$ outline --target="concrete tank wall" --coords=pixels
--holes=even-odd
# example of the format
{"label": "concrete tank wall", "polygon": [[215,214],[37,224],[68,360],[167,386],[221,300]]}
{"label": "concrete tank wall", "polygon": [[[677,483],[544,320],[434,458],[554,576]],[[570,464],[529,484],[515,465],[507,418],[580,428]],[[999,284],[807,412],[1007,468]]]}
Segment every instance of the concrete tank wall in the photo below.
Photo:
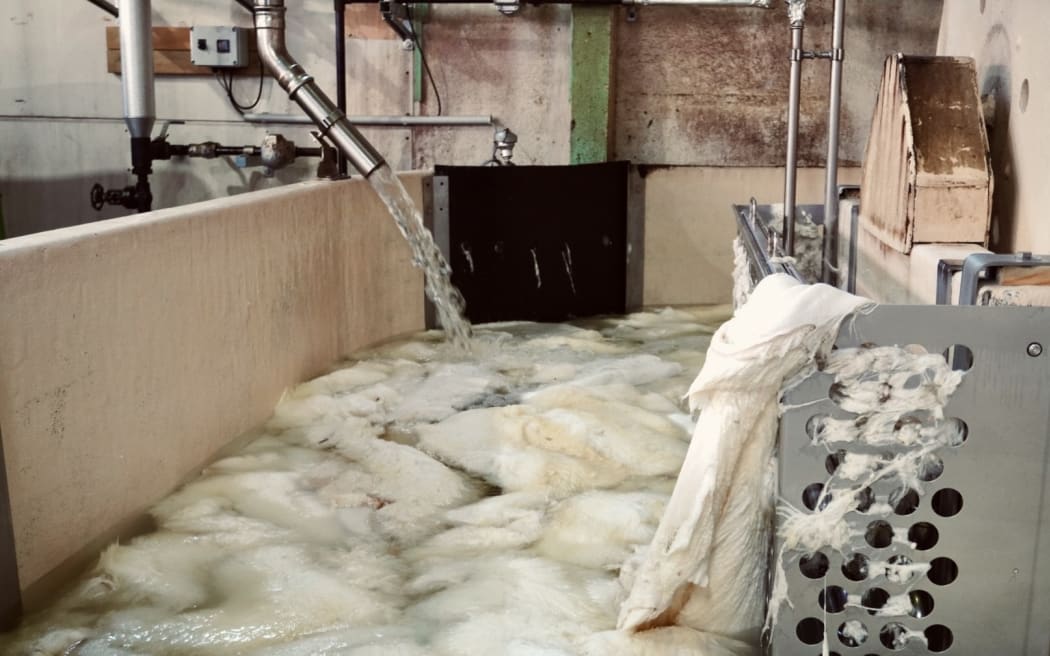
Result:
{"label": "concrete tank wall", "polygon": [[[263,422],[287,387],[316,375],[356,349],[423,326],[423,277],[411,264],[408,248],[380,201],[363,180],[330,183],[306,183],[0,242],[0,429],[9,488],[19,580],[29,599],[48,588],[47,576],[57,580],[122,531],[149,506],[195,472],[233,438]],[[421,193],[421,174],[404,178],[417,201]]]}

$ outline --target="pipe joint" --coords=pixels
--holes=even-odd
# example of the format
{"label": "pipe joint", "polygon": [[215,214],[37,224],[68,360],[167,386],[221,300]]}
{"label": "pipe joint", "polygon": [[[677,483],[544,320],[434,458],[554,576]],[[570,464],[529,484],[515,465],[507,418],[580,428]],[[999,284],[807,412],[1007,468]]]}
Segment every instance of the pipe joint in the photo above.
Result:
{"label": "pipe joint", "polygon": [[283,0],[254,0],[258,53],[266,68],[280,85],[322,131],[323,136],[339,148],[360,173],[367,177],[385,162],[370,143],[350,124],[345,115],[323,92],[314,81],[287,51],[285,43],[284,18],[285,9]]}

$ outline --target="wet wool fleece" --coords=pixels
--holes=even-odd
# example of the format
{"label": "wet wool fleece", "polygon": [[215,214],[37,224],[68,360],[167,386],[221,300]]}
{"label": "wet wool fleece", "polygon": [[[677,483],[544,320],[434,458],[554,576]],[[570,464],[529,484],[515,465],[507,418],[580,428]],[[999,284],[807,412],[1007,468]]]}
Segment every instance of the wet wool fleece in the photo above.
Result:
{"label": "wet wool fleece", "polygon": [[[755,653],[764,600],[765,560],[772,500],[771,442],[777,419],[776,396],[785,379],[804,370],[832,340],[839,321],[863,301],[774,276],[757,285],[748,304],[712,337],[726,310],[667,310],[574,325],[496,324],[477,330],[470,361],[432,334],[380,348],[287,394],[256,438],[238,454],[223,459],[151,510],[158,530],[106,550],[95,569],[49,608],[0,641],[5,654],[129,654],[565,655],[741,656]],[[703,366],[682,405],[691,374]]]}

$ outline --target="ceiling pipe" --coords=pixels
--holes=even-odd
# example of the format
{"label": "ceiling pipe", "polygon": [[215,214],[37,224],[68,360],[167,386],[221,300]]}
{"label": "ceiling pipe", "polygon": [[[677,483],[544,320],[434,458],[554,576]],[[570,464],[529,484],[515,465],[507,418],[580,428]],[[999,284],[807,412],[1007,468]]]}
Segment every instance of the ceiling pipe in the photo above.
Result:
{"label": "ceiling pipe", "polygon": [[257,35],[258,53],[266,68],[288,94],[304,111],[321,130],[320,137],[329,139],[361,174],[367,177],[384,163],[383,158],[349,121],[344,113],[322,92],[313,79],[289,54],[285,45],[285,13],[284,0],[254,0],[254,21]]}

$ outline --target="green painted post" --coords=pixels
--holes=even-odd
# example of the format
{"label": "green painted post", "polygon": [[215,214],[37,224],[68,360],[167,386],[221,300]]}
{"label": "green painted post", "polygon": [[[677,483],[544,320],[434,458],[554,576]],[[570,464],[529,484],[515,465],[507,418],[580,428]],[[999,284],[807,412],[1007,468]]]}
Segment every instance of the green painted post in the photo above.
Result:
{"label": "green painted post", "polygon": [[572,5],[572,57],[570,77],[571,126],[570,145],[570,163],[575,164],[607,161],[610,157],[612,139],[611,110],[613,99],[612,89],[613,35],[615,8],[611,6]]}

